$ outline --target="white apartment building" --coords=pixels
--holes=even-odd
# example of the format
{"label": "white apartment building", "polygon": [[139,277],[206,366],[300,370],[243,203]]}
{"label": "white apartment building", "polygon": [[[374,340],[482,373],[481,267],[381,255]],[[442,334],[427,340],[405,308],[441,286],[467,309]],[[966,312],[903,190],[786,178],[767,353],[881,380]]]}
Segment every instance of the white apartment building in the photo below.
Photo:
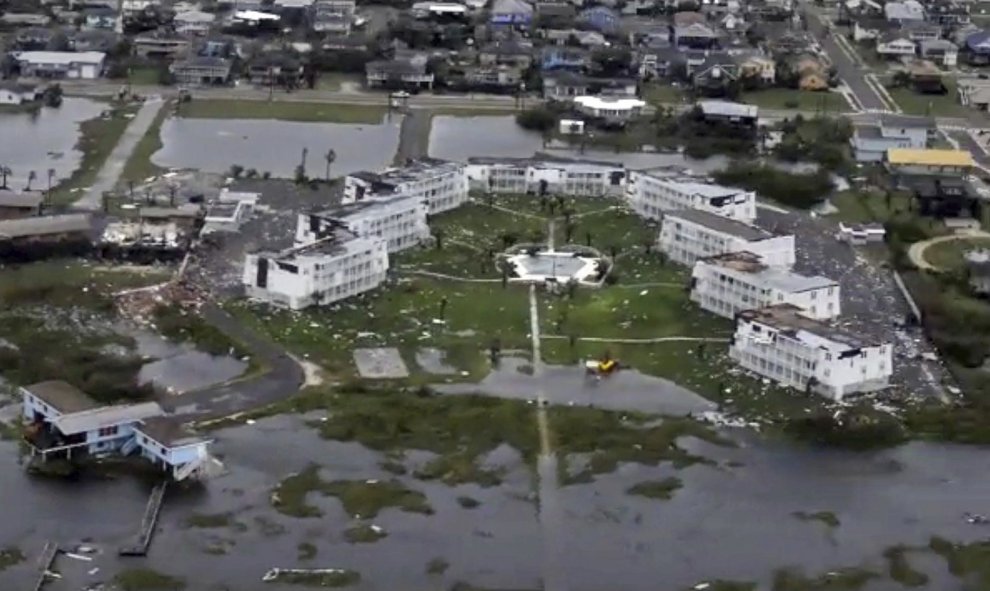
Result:
{"label": "white apartment building", "polygon": [[295,240],[297,245],[304,245],[318,240],[340,228],[344,228],[361,237],[369,238],[376,237],[387,241],[388,252],[396,252],[419,245],[431,236],[426,217],[426,207],[420,198],[404,195],[394,197],[360,201],[322,212],[299,214]]}
{"label": "white apartment building", "polygon": [[867,343],[855,336],[818,321],[802,316],[799,308],[785,304],[741,312],[737,319],[736,331],[729,352],[730,357],[745,369],[774,380],[782,385],[815,392],[834,400],[840,400],[851,393],[875,391],[887,387],[892,370],[892,344]]}
{"label": "white apartment building", "polygon": [[616,163],[550,158],[478,158],[468,159],[467,174],[471,189],[489,192],[523,194],[560,194],[595,197],[608,196],[622,196],[627,173],[622,163]]}
{"label": "white apartment building", "polygon": [[360,238],[345,230],[339,229],[317,241],[278,253],[254,253],[246,255],[243,276],[243,283],[248,297],[264,301],[277,306],[298,310],[313,305],[326,305],[373,289],[385,281],[389,264],[386,241],[378,238]]}
{"label": "white apartment building", "polygon": [[347,204],[374,199],[389,198],[399,195],[410,196],[425,201],[428,207],[427,213],[431,215],[456,208],[467,201],[469,188],[466,166],[462,163],[426,158],[411,161],[404,167],[387,169],[381,172],[359,172],[348,175],[345,179],[342,203]]}
{"label": "white apartment building", "polygon": [[691,299],[704,309],[727,318],[734,318],[736,314],[744,310],[757,309],[779,304],[790,304],[800,309],[802,315],[818,320],[827,320],[837,317],[840,312],[840,288],[836,281],[820,276],[806,276],[783,269],[770,267],[763,264],[759,256],[749,252],[737,252],[697,260],[692,271]]}
{"label": "white apartment building", "polygon": [[650,219],[660,219],[664,212],[687,209],[693,209],[705,211],[742,222],[751,223],[756,219],[756,192],[718,185],[674,171],[652,171],[650,172],[630,172],[626,187],[626,194],[630,207],[640,216]]}
{"label": "white apartment building", "polygon": [[692,267],[698,259],[736,252],[750,252],[759,256],[764,264],[770,267],[790,268],[795,263],[794,235],[777,235],[757,227],[701,210],[680,210],[664,214],[658,242],[659,248],[672,261]]}

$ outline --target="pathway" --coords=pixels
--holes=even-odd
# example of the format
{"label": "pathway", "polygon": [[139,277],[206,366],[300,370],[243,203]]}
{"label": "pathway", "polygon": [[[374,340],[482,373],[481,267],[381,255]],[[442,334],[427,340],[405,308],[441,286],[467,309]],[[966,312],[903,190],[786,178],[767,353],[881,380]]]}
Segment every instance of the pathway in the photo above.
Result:
{"label": "pathway", "polygon": [[957,233],[933,238],[926,240],[913,243],[908,250],[908,257],[915,266],[922,270],[927,270],[938,271],[939,269],[927,261],[924,256],[925,251],[930,247],[939,243],[976,238],[990,239],[990,233],[982,230],[965,230]]}
{"label": "pathway", "polygon": [[547,218],[540,216],[519,211],[492,203],[488,203],[485,199],[472,199],[473,202],[505,213],[537,220],[545,221]]}
{"label": "pathway", "polygon": [[[557,458],[552,448],[549,424],[547,413],[548,401],[542,387],[536,391],[537,401],[537,425],[539,430],[540,452],[538,459],[538,477],[539,521],[541,529],[543,550],[543,590],[548,591],[563,591],[567,588],[563,558],[566,548],[564,541],[564,516],[559,494]],[[531,284],[529,288],[529,293],[533,376],[538,378],[543,370],[536,286]]]}
{"label": "pathway", "polygon": [[148,131],[159,112],[166,102],[157,96],[146,100],[124,131],[118,142],[99,170],[93,184],[80,199],[75,202],[75,207],[80,209],[94,211],[102,208],[103,194],[114,189],[123,172],[125,165],[140,141]]}
{"label": "pathway", "polygon": [[422,270],[414,269],[400,269],[396,270],[400,273],[423,276],[432,278],[472,283],[497,283],[502,281],[500,279],[469,278]]}

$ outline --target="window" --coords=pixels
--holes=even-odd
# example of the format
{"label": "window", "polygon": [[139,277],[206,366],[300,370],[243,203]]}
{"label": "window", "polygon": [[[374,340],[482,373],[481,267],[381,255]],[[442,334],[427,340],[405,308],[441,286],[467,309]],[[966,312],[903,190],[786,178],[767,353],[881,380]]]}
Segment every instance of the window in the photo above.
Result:
{"label": "window", "polygon": [[99,428],[98,433],[98,437],[106,437],[116,435],[118,432],[118,426],[111,426],[109,427],[103,427]]}

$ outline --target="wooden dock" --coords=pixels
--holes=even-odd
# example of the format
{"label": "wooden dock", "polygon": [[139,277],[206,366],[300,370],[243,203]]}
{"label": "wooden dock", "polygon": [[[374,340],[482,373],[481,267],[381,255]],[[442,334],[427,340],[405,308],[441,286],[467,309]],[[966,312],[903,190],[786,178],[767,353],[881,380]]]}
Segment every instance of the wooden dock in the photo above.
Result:
{"label": "wooden dock", "polygon": [[46,583],[48,579],[48,574],[52,567],[59,551],[59,545],[53,542],[49,541],[46,543],[39,561],[40,572],[35,584],[30,588],[34,591],[40,591]]}
{"label": "wooden dock", "polygon": [[167,482],[163,481],[155,486],[152,490],[142,519],[140,529],[132,544],[120,547],[118,552],[119,556],[145,556],[151,543],[152,539],[164,498]]}

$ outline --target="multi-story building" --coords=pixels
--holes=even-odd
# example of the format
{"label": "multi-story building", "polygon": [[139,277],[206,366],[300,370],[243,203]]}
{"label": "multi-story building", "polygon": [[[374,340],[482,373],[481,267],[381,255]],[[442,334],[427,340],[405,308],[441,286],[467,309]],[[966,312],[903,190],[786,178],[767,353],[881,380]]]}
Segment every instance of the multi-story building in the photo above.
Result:
{"label": "multi-story building", "polygon": [[800,308],[785,304],[739,313],[735,333],[728,353],[740,366],[789,387],[815,392],[834,400],[840,400],[849,394],[874,391],[887,387],[892,370],[892,344],[867,342],[849,333],[802,315]]}
{"label": "multi-story building", "polygon": [[342,203],[347,204],[402,195],[412,197],[427,203],[427,213],[431,215],[455,208],[467,201],[469,186],[465,164],[428,158],[410,161],[405,167],[387,169],[381,172],[359,172],[348,175],[345,179]]}
{"label": "multi-story building", "polygon": [[316,241],[277,253],[251,253],[246,256],[243,279],[247,296],[296,311],[312,305],[326,305],[374,289],[386,279],[388,267],[388,255],[386,242],[379,238],[360,238],[345,229],[338,228]]}
{"label": "multi-story building", "polygon": [[20,70],[21,76],[51,79],[94,79],[102,76],[105,65],[106,53],[94,51],[86,52],[54,51],[24,51],[11,53]]}
{"label": "multi-story building", "polygon": [[630,207],[640,216],[650,219],[660,219],[665,212],[687,209],[701,210],[735,220],[750,223],[756,219],[756,192],[722,186],[675,171],[652,171],[650,172],[630,172],[626,185],[626,194]]}
{"label": "multi-story building", "polygon": [[697,259],[744,251],[759,255],[766,266],[790,268],[795,261],[794,236],[774,234],[757,227],[701,210],[680,210],[664,214],[658,243],[660,250],[673,261],[684,265],[693,266]]}
{"label": "multi-story building", "polygon": [[467,174],[471,188],[497,193],[536,194],[560,194],[595,197],[608,196],[621,196],[626,179],[626,170],[622,164],[596,161],[585,161],[556,158],[490,158],[481,157],[468,159]]}
{"label": "multi-story building", "polygon": [[724,317],[733,318],[739,312],[750,309],[758,309],[777,304],[790,304],[800,309],[803,315],[819,320],[827,320],[837,317],[840,312],[840,288],[836,281],[820,276],[806,276],[783,269],[770,267],[763,264],[759,256],[748,252],[737,252],[697,260],[692,271],[691,299],[704,309]]}
{"label": "multi-story building", "polygon": [[325,211],[299,215],[296,234],[296,245],[303,245],[319,240],[342,228],[362,237],[369,238],[376,237],[385,240],[389,252],[396,252],[419,245],[431,236],[426,217],[427,208],[422,198],[405,195],[400,195],[389,198],[358,201]]}
{"label": "multi-story building", "polygon": [[898,148],[925,149],[932,136],[936,131],[934,119],[930,117],[918,117],[899,115],[883,114],[875,122],[857,125],[850,142],[854,150],[855,159],[859,162],[881,162],[889,149]]}

